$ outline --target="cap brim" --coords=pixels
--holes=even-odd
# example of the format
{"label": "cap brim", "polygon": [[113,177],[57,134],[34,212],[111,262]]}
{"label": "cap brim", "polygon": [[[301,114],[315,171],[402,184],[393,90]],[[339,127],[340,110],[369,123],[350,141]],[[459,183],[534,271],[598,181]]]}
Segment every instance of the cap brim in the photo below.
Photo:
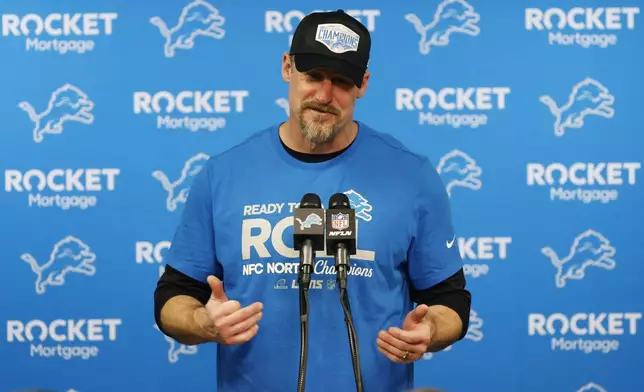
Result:
{"label": "cap brim", "polygon": [[303,72],[307,72],[316,69],[325,68],[335,70],[346,75],[355,83],[357,87],[361,87],[365,71],[341,59],[323,55],[310,53],[303,53],[301,54],[295,54],[295,64],[298,71]]}

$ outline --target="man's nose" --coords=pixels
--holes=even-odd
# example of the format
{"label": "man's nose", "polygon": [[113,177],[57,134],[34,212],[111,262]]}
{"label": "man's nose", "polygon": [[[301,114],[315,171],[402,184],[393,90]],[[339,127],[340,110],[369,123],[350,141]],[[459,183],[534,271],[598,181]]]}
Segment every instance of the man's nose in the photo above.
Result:
{"label": "man's nose", "polygon": [[333,97],[333,90],[334,86],[331,80],[325,79],[320,84],[316,96],[316,100],[320,103],[324,104],[328,104],[332,101]]}

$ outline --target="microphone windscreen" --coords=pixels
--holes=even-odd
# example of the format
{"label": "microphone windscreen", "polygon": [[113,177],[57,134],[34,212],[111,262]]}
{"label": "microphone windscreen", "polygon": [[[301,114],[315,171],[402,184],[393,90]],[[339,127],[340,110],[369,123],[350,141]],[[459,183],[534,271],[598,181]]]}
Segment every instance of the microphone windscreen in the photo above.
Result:
{"label": "microphone windscreen", "polygon": [[299,251],[306,240],[310,240],[314,251],[320,250],[324,249],[324,224],[325,214],[321,204],[321,199],[317,194],[311,193],[307,193],[302,198],[299,206],[294,209],[293,225],[294,250]]}
{"label": "microphone windscreen", "polygon": [[321,201],[320,197],[316,194],[312,193],[306,193],[302,198],[300,203],[300,207],[303,208],[321,208]]}
{"label": "microphone windscreen", "polygon": [[346,194],[342,193],[337,193],[333,195],[332,195],[330,199],[329,200],[329,207],[330,209],[337,208],[350,208],[350,203],[348,198]]}
{"label": "microphone windscreen", "polygon": [[343,193],[337,193],[329,198],[329,207],[326,211],[326,232],[325,234],[327,255],[334,255],[339,244],[343,244],[347,249],[350,255],[356,255],[356,232],[357,224],[355,216],[355,210],[350,207],[350,202],[348,196]]}

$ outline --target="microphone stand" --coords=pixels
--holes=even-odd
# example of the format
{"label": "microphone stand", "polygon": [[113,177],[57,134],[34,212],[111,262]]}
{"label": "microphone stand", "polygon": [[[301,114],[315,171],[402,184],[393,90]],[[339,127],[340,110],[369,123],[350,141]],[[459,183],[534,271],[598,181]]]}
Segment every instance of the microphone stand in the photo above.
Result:
{"label": "microphone stand", "polygon": [[348,273],[347,269],[349,265],[349,252],[344,243],[339,243],[336,252],[337,283],[340,291],[340,300],[344,313],[349,338],[349,342],[356,384],[356,391],[363,392],[363,385],[360,367],[358,341],[357,336],[353,322],[347,290],[347,277]]}
{"label": "microphone stand", "polygon": [[298,392],[304,392],[305,389],[308,353],[308,327],[309,303],[308,290],[309,290],[313,256],[312,243],[311,239],[306,239],[303,243],[300,252],[300,261],[298,275],[300,314],[301,345],[298,384]]}

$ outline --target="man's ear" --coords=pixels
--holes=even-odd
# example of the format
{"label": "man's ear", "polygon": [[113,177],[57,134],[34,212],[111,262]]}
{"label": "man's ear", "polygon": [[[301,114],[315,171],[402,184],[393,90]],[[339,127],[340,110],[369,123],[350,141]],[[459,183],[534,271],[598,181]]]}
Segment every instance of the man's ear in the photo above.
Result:
{"label": "man's ear", "polygon": [[291,65],[290,57],[289,53],[284,53],[282,60],[282,67],[281,71],[283,80],[288,83],[292,82],[291,81],[292,76],[293,72]]}
{"label": "man's ear", "polygon": [[365,94],[367,89],[369,80],[370,78],[370,74],[369,72],[365,72],[364,77],[363,75],[362,87],[360,87],[358,91],[357,96],[358,99],[362,98]]}

